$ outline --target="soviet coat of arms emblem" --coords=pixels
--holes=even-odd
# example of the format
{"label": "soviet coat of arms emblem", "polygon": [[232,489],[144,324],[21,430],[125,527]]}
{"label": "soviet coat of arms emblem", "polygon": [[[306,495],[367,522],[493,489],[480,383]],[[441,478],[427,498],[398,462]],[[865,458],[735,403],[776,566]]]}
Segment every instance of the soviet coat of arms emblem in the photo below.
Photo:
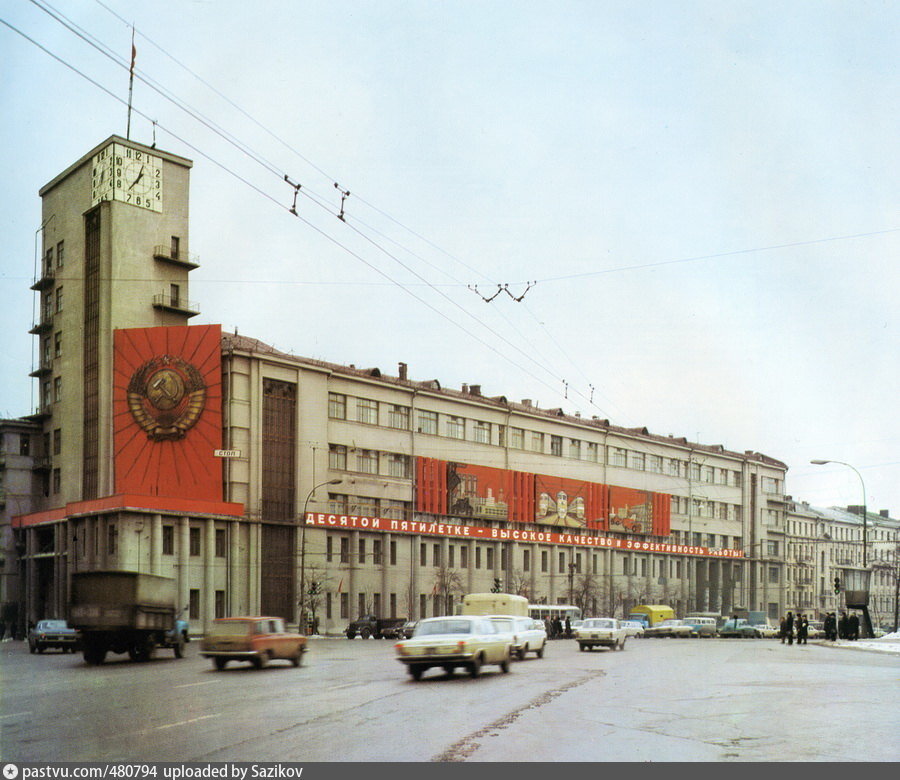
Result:
{"label": "soviet coat of arms emblem", "polygon": [[150,439],[156,441],[174,440],[183,438],[188,430],[197,422],[204,408],[206,397],[206,386],[200,373],[196,368],[178,357],[164,355],[155,357],[138,368],[132,376],[127,389],[128,407],[137,424],[145,431]]}

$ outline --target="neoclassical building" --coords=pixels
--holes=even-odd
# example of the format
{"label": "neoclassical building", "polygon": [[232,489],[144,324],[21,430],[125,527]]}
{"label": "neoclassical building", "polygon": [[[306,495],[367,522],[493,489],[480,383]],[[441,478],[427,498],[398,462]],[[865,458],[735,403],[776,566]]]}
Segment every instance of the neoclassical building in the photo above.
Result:
{"label": "neoclassical building", "polygon": [[189,322],[199,311],[189,296],[189,273],[199,265],[188,241],[189,160],[113,135],[42,187],[42,255],[33,286],[41,312],[31,331],[40,342],[33,375],[40,384],[40,406],[26,422],[34,427],[36,486],[30,508],[12,518],[21,613],[26,620],[67,615],[70,573],[106,567],[171,575],[196,631],[225,614],[268,613],[296,622],[314,613],[321,631],[337,632],[360,613],[418,618],[451,611],[464,593],[499,587],[545,603],[575,602],[588,613],[623,614],[636,603],[670,603],[679,612],[757,610],[774,619],[791,605],[790,525],[784,463],[755,451],[737,452],[576,415],[481,391],[491,376],[452,390],[436,379],[422,380],[403,362],[392,372],[326,363],[279,352],[260,340]]}

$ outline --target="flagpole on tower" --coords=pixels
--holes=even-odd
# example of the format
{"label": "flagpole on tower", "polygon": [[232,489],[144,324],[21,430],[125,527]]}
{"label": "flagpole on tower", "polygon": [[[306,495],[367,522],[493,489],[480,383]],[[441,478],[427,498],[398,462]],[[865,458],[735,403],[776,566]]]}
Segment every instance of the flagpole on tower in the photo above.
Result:
{"label": "flagpole on tower", "polygon": [[130,63],[129,81],[127,120],[126,140],[130,140],[130,130],[132,106],[133,83],[136,54],[136,49],[134,43],[134,38],[135,32],[133,26],[132,31],[131,64]]}

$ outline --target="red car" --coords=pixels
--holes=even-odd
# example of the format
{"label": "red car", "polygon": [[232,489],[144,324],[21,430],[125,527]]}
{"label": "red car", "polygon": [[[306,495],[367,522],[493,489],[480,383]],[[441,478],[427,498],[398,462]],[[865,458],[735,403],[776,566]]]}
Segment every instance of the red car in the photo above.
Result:
{"label": "red car", "polygon": [[211,658],[216,669],[221,670],[231,661],[249,661],[258,669],[263,668],[271,660],[288,660],[296,667],[301,666],[303,654],[308,650],[306,636],[286,631],[283,618],[260,616],[242,616],[217,619],[201,643],[201,655]]}

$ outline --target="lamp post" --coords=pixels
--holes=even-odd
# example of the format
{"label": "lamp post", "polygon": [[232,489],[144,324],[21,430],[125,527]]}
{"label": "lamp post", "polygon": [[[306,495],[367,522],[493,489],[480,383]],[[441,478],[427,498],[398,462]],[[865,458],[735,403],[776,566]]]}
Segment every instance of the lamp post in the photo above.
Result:
{"label": "lamp post", "polygon": [[855,472],[859,479],[862,487],[863,499],[862,509],[863,525],[863,530],[862,565],[864,569],[867,568],[867,514],[865,485],[862,477],[858,470],[850,464],[841,461],[817,459],[810,460],[810,463],[816,465],[824,465],[832,463],[846,466]]}
{"label": "lamp post", "polygon": [[306,594],[305,571],[305,539],[306,517],[309,502],[314,492],[320,487],[327,485],[336,485],[342,482],[342,478],[336,478],[315,485],[309,492],[305,500],[301,521],[300,578],[300,625],[297,630],[305,631],[306,623]]}

